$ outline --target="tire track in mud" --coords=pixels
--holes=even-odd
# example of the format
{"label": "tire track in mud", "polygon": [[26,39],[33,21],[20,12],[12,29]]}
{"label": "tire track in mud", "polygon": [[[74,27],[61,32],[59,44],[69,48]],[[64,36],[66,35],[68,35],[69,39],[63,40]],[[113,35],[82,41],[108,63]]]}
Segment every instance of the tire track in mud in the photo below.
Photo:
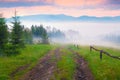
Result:
{"label": "tire track in mud", "polygon": [[[57,74],[61,74],[59,73],[63,70],[57,68],[57,63],[60,59],[61,61],[61,56],[64,54],[60,51],[65,48],[57,48],[57,49],[50,51],[47,55],[40,59],[37,65],[30,71],[25,74],[20,80],[56,80],[56,76],[54,75],[55,71]],[[88,69],[88,64],[79,54],[74,51],[70,49],[67,50],[71,52],[72,52],[74,56],[75,64],[76,62],[76,68],[74,76],[73,74],[74,80],[94,80],[93,76],[89,68]],[[65,79],[60,79],[63,80],[67,80]]]}
{"label": "tire track in mud", "polygon": [[30,71],[26,74],[25,74],[23,78],[19,79],[22,80],[52,80],[50,79],[55,80],[54,72],[56,71],[56,66],[58,59],[59,61],[60,55],[60,48],[58,48],[56,49],[51,51],[45,56],[41,59],[40,60],[38,64]]}
{"label": "tire track in mud", "polygon": [[70,49],[68,50],[70,51],[75,55],[74,60],[75,58],[76,68],[75,75],[74,76],[74,80],[94,80],[94,78],[92,74],[90,68],[89,70],[88,64],[84,59],[84,58],[79,55],[80,54]]}

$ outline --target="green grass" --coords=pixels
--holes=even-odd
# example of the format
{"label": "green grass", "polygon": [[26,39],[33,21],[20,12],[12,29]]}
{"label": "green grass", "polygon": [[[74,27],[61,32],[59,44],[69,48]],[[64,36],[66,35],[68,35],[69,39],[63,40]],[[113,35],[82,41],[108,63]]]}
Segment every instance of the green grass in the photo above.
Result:
{"label": "green grass", "polygon": [[[42,45],[26,45],[28,46],[24,49],[23,49],[21,54],[14,56],[4,57],[0,57],[0,80],[13,80],[10,78],[10,74],[14,71],[19,67],[22,66],[29,65],[29,66],[26,70],[22,71],[20,71],[15,75],[14,79],[17,80],[24,74],[28,71],[32,69],[33,66],[35,66],[39,59],[44,56],[47,52],[55,47],[48,45],[44,45],[40,44]],[[74,46],[68,46],[79,53],[82,57],[83,56],[88,63],[91,70],[94,76],[95,80],[120,80],[120,60],[115,59],[105,55],[106,54],[103,54],[103,58],[101,61],[99,57],[99,52],[93,51],[91,53],[88,46],[79,46],[79,49]],[[71,52],[66,49],[63,49],[61,52],[61,57],[59,61],[58,59],[57,65],[58,71],[55,72],[55,74],[56,80],[73,80],[74,72],[75,74],[75,69],[76,65],[74,61],[74,56]],[[120,56],[120,50],[112,48],[101,47],[97,47],[96,45],[96,48],[104,50],[116,56]],[[56,46],[57,48],[57,45]]]}
{"label": "green grass", "polygon": [[63,49],[61,55],[62,55],[60,59],[57,64],[57,67],[59,71],[56,73],[56,80],[73,80],[74,76],[73,78],[74,74],[76,65],[74,61],[74,55],[66,49]]}
{"label": "green grass", "polygon": [[27,70],[21,71],[15,75],[15,79],[18,80],[18,78],[33,67],[41,57],[45,55],[48,51],[52,49],[53,47],[49,45],[45,45],[39,44],[41,45],[27,45],[25,49],[22,50],[21,54],[14,56],[4,57],[0,57],[0,80],[11,80],[10,78],[10,74],[14,71],[19,67],[22,66],[27,65],[29,64],[30,66]]}
{"label": "green grass", "polygon": [[[73,46],[70,47],[81,54],[80,55],[84,57],[88,63],[91,70],[95,78],[95,80],[120,80],[120,60],[115,59],[105,55],[106,54],[103,54],[103,58],[101,61],[99,57],[99,52],[93,51],[91,53],[88,46],[80,46],[80,49],[78,49]],[[120,50],[118,49],[111,48],[101,47],[96,47],[96,48],[104,50],[107,52],[108,52],[113,55],[118,56],[120,56]]]}

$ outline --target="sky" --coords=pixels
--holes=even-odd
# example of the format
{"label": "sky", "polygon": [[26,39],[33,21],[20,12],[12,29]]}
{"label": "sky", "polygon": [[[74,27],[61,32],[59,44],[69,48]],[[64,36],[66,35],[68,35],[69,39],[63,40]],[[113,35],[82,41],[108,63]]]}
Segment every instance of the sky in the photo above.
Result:
{"label": "sky", "polygon": [[63,14],[77,17],[80,16],[86,15],[89,16],[95,16],[99,17],[108,16],[120,16],[120,0],[0,0],[0,14],[2,13],[4,17],[8,18],[14,15],[15,10],[16,10],[18,15],[21,16],[31,15],[42,14]]}

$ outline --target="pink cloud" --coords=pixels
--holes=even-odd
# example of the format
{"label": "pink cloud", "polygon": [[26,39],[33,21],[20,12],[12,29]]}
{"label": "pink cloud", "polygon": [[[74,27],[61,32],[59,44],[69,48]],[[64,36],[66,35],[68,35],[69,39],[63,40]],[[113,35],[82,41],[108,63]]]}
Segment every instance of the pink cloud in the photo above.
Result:
{"label": "pink cloud", "polygon": [[59,6],[68,7],[82,7],[91,6],[95,6],[99,5],[104,4],[106,0],[54,0],[55,4]]}
{"label": "pink cloud", "polygon": [[92,5],[90,6],[102,4],[106,1],[108,0],[0,0],[2,2],[37,2],[50,3],[54,3],[56,5],[66,7],[78,7],[85,6],[89,6]]}
{"label": "pink cloud", "polygon": [[105,0],[86,0],[86,5],[89,5],[87,6],[92,5],[90,6],[95,5],[100,5],[105,3],[107,1]]}
{"label": "pink cloud", "polygon": [[12,17],[14,14],[15,8],[18,12],[18,15],[21,16],[29,15],[44,14],[64,14],[66,15],[77,16],[75,17],[84,15],[93,16],[99,16],[97,17],[106,16],[119,16],[120,14],[120,10],[108,10],[110,9],[106,10],[101,8],[93,9],[80,9],[68,8],[64,8],[52,6],[33,6],[31,7],[21,7],[7,8],[0,8],[1,13],[3,13],[4,17]]}
{"label": "pink cloud", "polygon": [[56,5],[67,7],[76,7],[83,6],[85,2],[84,0],[56,0],[54,1]]}
{"label": "pink cloud", "polygon": [[[59,6],[59,7],[65,7],[65,8],[68,8],[69,7],[69,8],[90,8],[90,7],[94,7],[95,9],[96,7],[104,6],[103,4],[105,4],[107,2],[107,0],[0,0],[1,2],[26,2],[27,3],[27,2],[31,2],[32,3],[32,2],[37,2],[37,3],[47,3],[46,5],[50,3],[51,4],[51,6],[54,6],[55,5],[55,6]],[[52,5],[53,3],[54,5]],[[17,3],[16,4],[17,4]],[[52,4],[51,3],[52,3]]]}

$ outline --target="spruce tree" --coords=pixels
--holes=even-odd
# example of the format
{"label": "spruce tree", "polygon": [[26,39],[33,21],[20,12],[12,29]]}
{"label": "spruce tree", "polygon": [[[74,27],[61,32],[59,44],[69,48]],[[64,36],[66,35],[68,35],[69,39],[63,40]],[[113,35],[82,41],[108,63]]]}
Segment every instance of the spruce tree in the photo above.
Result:
{"label": "spruce tree", "polygon": [[20,20],[19,22],[19,17],[16,16],[16,10],[15,12],[15,16],[13,18],[13,23],[12,21],[13,26],[12,31],[11,41],[12,45],[16,48],[20,48],[24,47],[23,33],[23,28],[25,27],[22,26]]}
{"label": "spruce tree", "polygon": [[4,18],[0,18],[0,52],[3,53],[5,49],[6,45],[8,41],[8,30],[6,29],[8,29]]}

